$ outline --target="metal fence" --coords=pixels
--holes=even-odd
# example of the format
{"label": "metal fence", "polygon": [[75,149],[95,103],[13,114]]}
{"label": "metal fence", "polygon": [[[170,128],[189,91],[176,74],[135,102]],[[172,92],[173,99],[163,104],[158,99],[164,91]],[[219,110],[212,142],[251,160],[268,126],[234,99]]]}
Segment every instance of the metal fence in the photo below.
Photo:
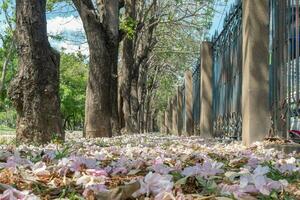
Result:
{"label": "metal fence", "polygon": [[272,116],[272,128],[270,134],[284,136],[282,137],[287,137],[288,130],[300,130],[300,101],[299,97],[300,93],[300,80],[299,73],[300,69],[299,56],[299,38],[300,2],[299,0],[288,0],[284,1],[272,0],[270,2],[270,95],[269,99]]}
{"label": "metal fence", "polygon": [[218,36],[217,34],[212,38],[213,44],[213,109],[214,131],[214,135],[219,137],[224,135],[229,137],[240,138],[241,134],[241,128],[242,124],[241,117],[241,107],[242,85],[242,1],[237,1],[235,6],[232,7],[230,14],[226,16],[223,30]]}
{"label": "metal fence", "polygon": [[[300,36],[300,0],[270,0],[270,20],[269,22],[270,32],[269,55],[270,53],[269,70],[269,98],[269,106],[272,124],[269,135],[271,136],[278,135],[286,138],[289,130],[300,130]],[[223,29],[220,34],[215,34],[212,39],[213,49],[213,125],[214,136],[220,137],[227,136],[241,140],[242,124],[242,85],[243,57],[242,48],[243,44],[242,27],[242,0],[236,0],[236,4],[232,7],[230,12],[226,17]],[[200,92],[201,88],[201,67],[199,63],[193,68],[193,118],[195,128],[200,123],[201,104]],[[185,92],[185,82],[181,88],[182,96],[182,121],[186,121]],[[186,131],[186,123],[183,123],[183,132]]]}
{"label": "metal fence", "polygon": [[193,79],[192,77],[193,83],[193,117],[194,127],[196,130],[196,132],[198,128],[199,130],[200,118],[200,110],[201,106],[200,95],[201,85],[200,80],[201,72],[200,63],[200,59],[197,64],[195,66],[193,70]]}
{"label": "metal fence", "polygon": [[[182,92],[181,90],[182,94],[182,121],[185,122],[186,118],[186,113],[185,109],[186,110],[185,95],[185,82],[182,87]],[[183,123],[182,126],[182,131],[185,132],[186,130],[186,123]]]}

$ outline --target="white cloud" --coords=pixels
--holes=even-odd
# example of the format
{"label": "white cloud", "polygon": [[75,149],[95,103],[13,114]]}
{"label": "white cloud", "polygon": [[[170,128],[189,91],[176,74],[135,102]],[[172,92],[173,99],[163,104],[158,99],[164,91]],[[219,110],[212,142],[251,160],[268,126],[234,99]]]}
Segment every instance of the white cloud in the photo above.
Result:
{"label": "white cloud", "polygon": [[60,50],[64,50],[64,52],[69,53],[75,53],[80,51],[83,54],[88,56],[89,54],[88,44],[86,43],[82,43],[83,38],[75,38],[79,40],[74,40],[74,34],[72,37],[72,33],[76,33],[80,32],[84,34],[84,32],[82,22],[80,18],[78,17],[71,16],[67,17],[62,17],[58,16],[47,20],[47,28],[48,34],[53,35],[64,34],[65,39],[61,41],[54,40],[50,38],[49,38],[51,45],[60,51]]}
{"label": "white cloud", "polygon": [[81,19],[78,17],[71,16],[67,17],[62,17],[58,16],[47,20],[47,26],[48,34],[54,35],[55,34],[61,34],[67,32],[83,32],[83,25]]}
{"label": "white cloud", "polygon": [[62,50],[64,50],[64,52],[69,53],[80,52],[84,55],[89,55],[89,52],[88,45],[89,44],[85,43],[79,45],[71,42],[65,41],[61,42],[60,42],[55,45],[54,45],[57,49]]}

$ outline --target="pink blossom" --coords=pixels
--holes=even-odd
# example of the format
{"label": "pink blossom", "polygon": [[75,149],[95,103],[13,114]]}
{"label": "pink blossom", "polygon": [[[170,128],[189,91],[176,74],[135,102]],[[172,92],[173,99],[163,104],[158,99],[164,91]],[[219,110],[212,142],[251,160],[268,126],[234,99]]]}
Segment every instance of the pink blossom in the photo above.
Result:
{"label": "pink blossom", "polygon": [[170,175],[161,175],[157,173],[155,173],[149,172],[144,178],[143,180],[140,180],[140,184],[141,186],[139,190],[132,195],[136,197],[145,194],[148,196],[151,194],[153,194],[155,196],[161,193],[162,192],[171,192],[172,189],[174,184],[172,181],[172,176]]}
{"label": "pink blossom", "polygon": [[96,168],[97,164],[95,159],[82,157],[73,156],[69,158],[64,158],[58,163],[58,167],[60,168],[59,172],[62,174],[64,174],[69,170],[74,172],[79,171],[81,170],[83,166],[90,169]]}
{"label": "pink blossom", "polygon": [[158,157],[155,159],[153,164],[155,165],[159,164],[163,164],[164,161],[163,160],[161,157]]}
{"label": "pink blossom", "polygon": [[260,161],[258,158],[254,157],[250,157],[247,164],[249,166],[252,168],[255,168],[259,165]]}
{"label": "pink blossom", "polygon": [[20,199],[21,200],[25,199],[25,195],[22,192],[12,188],[5,190],[1,196],[0,194],[0,200],[16,200]]}
{"label": "pink blossom", "polygon": [[161,192],[155,196],[154,200],[176,200],[178,199],[174,197],[174,195],[170,192],[162,191],[164,192]]}
{"label": "pink blossom", "polygon": [[194,165],[196,166],[187,167],[183,170],[182,175],[186,176],[190,176],[197,175],[201,174],[201,165],[199,164]]}
{"label": "pink blossom", "polygon": [[98,194],[99,193],[108,191],[107,187],[103,184],[94,184],[92,185],[88,185],[90,186],[86,187],[83,193],[83,196],[86,197],[88,196],[89,191],[93,191],[95,195],[96,194]]}
{"label": "pink blossom", "polygon": [[51,160],[53,160],[54,159],[56,155],[56,151],[54,150],[45,150],[44,153],[45,151],[45,156],[44,154],[43,158],[47,158]]}
{"label": "pink blossom", "polygon": [[86,170],[87,174],[95,176],[108,176],[107,172],[105,170],[101,169],[88,169]]}
{"label": "pink blossom", "polygon": [[241,188],[239,185],[235,184],[234,185],[220,184],[219,186],[221,189],[221,194],[225,195],[229,195],[233,194],[236,199],[247,199],[247,196],[249,196],[248,192],[249,193],[256,193],[257,191],[257,189],[252,185],[253,186],[248,186],[244,188]]}
{"label": "pink blossom", "polygon": [[158,173],[164,175],[168,174],[171,170],[172,172],[172,168],[169,167],[163,164],[157,164],[151,167],[156,173]]}
{"label": "pink blossom", "polygon": [[286,181],[283,180],[279,181],[274,181],[271,179],[267,178],[266,174],[269,172],[269,168],[267,167],[263,167],[259,165],[254,171],[253,174],[248,174],[241,176],[240,181],[240,187],[243,191],[248,192],[247,190],[250,186],[252,188],[254,185],[255,189],[253,192],[256,190],[261,193],[268,196],[273,189],[277,190],[286,186]]}
{"label": "pink blossom", "polygon": [[223,171],[225,170],[221,169],[223,167],[223,163],[207,161],[205,161],[202,165],[198,164],[195,165],[197,166],[188,167],[183,170],[182,174],[185,176],[193,176],[197,175],[201,176],[205,178],[209,178],[210,176],[214,176],[218,174],[225,172]]}
{"label": "pink blossom", "polygon": [[37,196],[33,195],[29,195],[28,192],[22,192],[13,188],[10,188],[6,190],[2,193],[4,194],[0,194],[0,200],[38,200],[39,198]]}
{"label": "pink blossom", "polygon": [[40,176],[50,175],[50,173],[47,169],[47,167],[45,163],[43,162],[37,162],[37,163],[33,165],[32,170],[35,175]]}
{"label": "pink blossom", "polygon": [[2,167],[9,169],[13,171],[14,171],[18,168],[17,167],[23,166],[24,168],[29,167],[30,167],[34,164],[32,162],[26,159],[21,158],[17,156],[12,156],[7,159],[6,163],[2,164]]}
{"label": "pink blossom", "polygon": [[120,174],[118,173],[124,174],[128,173],[128,169],[127,169],[124,167],[118,167],[114,169],[113,170],[112,175],[113,175]]}
{"label": "pink blossom", "polygon": [[275,166],[281,173],[285,173],[298,172],[296,171],[300,172],[300,168],[298,167],[297,166],[296,159],[293,157],[292,157],[288,159],[283,159],[278,161]]}
{"label": "pink blossom", "polygon": [[105,184],[105,182],[107,178],[104,176],[96,176],[88,175],[85,175],[81,176],[81,177],[77,179],[76,184],[79,185],[83,185],[85,188],[92,185],[99,184]]}

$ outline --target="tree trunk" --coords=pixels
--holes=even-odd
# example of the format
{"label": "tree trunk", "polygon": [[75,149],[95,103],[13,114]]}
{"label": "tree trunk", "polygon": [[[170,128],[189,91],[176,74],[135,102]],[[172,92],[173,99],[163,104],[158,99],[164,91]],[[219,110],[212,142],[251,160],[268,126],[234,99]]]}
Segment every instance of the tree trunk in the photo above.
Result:
{"label": "tree trunk", "polygon": [[72,0],[82,20],[88,43],[90,55],[89,68],[89,75],[87,87],[86,102],[86,110],[84,134],[87,138],[102,137],[112,137],[112,126],[111,122],[115,119],[112,108],[117,108],[116,101],[116,80],[112,78],[115,74],[118,57],[118,48],[119,40],[118,36],[119,18],[119,0],[97,0],[98,12],[95,12],[96,9],[91,0]]}
{"label": "tree trunk", "polygon": [[6,76],[7,68],[9,64],[13,50],[14,50],[14,41],[11,41],[11,43],[9,47],[8,52],[5,58],[2,68],[2,73],[0,83],[0,95],[1,95],[4,89],[5,84],[5,80]]}
{"label": "tree trunk", "polygon": [[135,133],[138,133],[139,131],[138,115],[139,109],[138,92],[138,86],[139,70],[139,66],[133,65],[134,69],[133,68],[132,73],[131,77],[132,77],[130,93],[130,100],[131,106],[130,104],[131,112],[131,116],[132,126]]}
{"label": "tree trunk", "polygon": [[[118,102],[118,67],[117,69],[118,63],[118,54],[114,57],[117,58],[112,62],[117,62],[113,64],[112,73],[111,92],[112,111],[112,116],[111,120],[112,128],[113,135],[119,135],[120,133],[121,126],[119,121]],[[113,50],[117,53],[118,53],[118,49],[117,50]]]}
{"label": "tree trunk", "polygon": [[147,90],[147,80],[148,64],[146,64],[141,68],[140,73],[138,87],[139,87],[138,89],[139,95],[138,93],[139,101],[139,115],[138,113],[139,120],[139,124],[140,132],[144,132],[145,128],[144,111],[145,113],[145,102]]}
{"label": "tree trunk", "polygon": [[[131,87],[135,87],[134,83],[132,82],[133,80],[133,70],[135,62],[134,61],[134,39],[127,35],[124,40],[123,42],[122,65],[122,76],[121,93],[123,101],[123,109],[125,124],[125,132],[128,133],[137,133],[138,131],[137,124],[134,115],[132,107],[132,103],[134,102],[132,95],[138,96],[136,95],[138,94],[135,95],[135,90]],[[136,2],[135,0],[125,0],[125,17],[128,18],[135,19],[136,17],[136,10],[135,6]]]}
{"label": "tree trunk", "polygon": [[119,74],[118,81],[118,107],[119,125],[121,130],[124,130],[125,126],[124,114],[123,109],[123,103],[124,105],[122,91],[123,89],[121,87],[123,84],[123,76],[122,72],[123,68],[121,67],[122,70],[121,71]]}
{"label": "tree trunk", "polygon": [[24,143],[35,143],[40,144],[50,142],[51,138],[54,134],[62,139],[64,138],[64,133],[62,129],[62,122],[60,110],[59,87],[59,67],[60,57],[58,53],[52,49],[48,41],[46,26],[46,0],[25,0],[16,0],[16,36],[18,49],[19,63],[19,71],[17,77],[13,80],[9,89],[9,95],[18,113],[16,133],[17,141]]}

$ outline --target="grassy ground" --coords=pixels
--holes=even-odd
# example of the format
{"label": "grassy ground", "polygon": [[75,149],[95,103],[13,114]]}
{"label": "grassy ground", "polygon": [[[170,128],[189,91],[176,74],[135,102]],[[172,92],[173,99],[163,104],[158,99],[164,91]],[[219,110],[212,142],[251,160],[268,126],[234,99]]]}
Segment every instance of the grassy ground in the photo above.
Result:
{"label": "grassy ground", "polygon": [[15,129],[10,128],[2,125],[0,125],[0,135],[11,135],[15,133]]}
{"label": "grassy ground", "polygon": [[10,144],[14,139],[15,133],[15,129],[10,128],[2,125],[0,125],[0,145],[3,144]]}

